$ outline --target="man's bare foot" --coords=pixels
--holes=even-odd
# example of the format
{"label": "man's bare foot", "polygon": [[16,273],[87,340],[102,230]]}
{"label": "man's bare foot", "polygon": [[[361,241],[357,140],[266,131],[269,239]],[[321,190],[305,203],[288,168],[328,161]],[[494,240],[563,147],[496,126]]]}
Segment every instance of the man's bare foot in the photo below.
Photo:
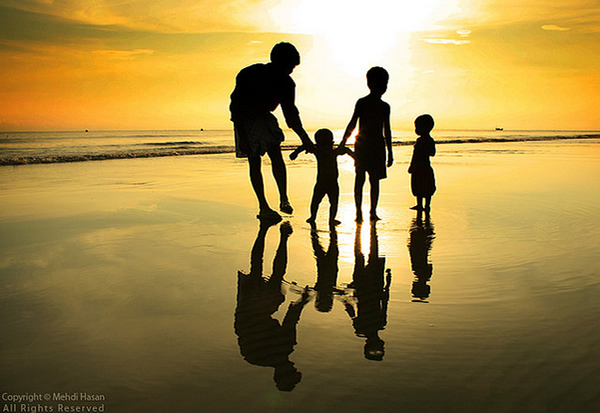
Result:
{"label": "man's bare foot", "polygon": [[336,226],[341,224],[341,221],[340,221],[336,219],[331,219],[329,222],[330,226]]}
{"label": "man's bare foot", "polygon": [[355,222],[360,223],[364,222],[363,221],[363,219],[362,212],[358,211],[360,212],[357,212]]}
{"label": "man's bare foot", "polygon": [[310,224],[314,224],[316,221],[317,220],[313,217],[310,217],[305,221]]}
{"label": "man's bare foot", "polygon": [[410,209],[420,211],[418,210],[423,210],[423,208],[419,205],[415,205],[415,206],[408,208]]}
{"label": "man's bare foot", "polygon": [[371,212],[370,215],[370,221],[374,222],[375,221],[379,221],[380,219],[376,214],[376,213]]}
{"label": "man's bare foot", "polygon": [[262,221],[273,222],[277,222],[281,221],[282,218],[279,213],[269,208],[265,208],[265,209],[260,210],[258,215],[257,216],[258,219]]}
{"label": "man's bare foot", "polygon": [[290,216],[293,212],[293,209],[289,202],[289,201],[285,200],[287,201],[282,201],[280,204],[280,211],[286,214],[290,214]]}

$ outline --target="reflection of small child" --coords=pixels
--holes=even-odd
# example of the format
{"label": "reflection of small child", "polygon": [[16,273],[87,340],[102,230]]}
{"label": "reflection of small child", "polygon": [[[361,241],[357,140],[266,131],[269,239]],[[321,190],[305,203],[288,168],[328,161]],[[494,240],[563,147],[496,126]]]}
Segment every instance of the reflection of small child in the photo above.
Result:
{"label": "reflection of small child", "polygon": [[314,154],[317,160],[317,176],[310,208],[311,215],[306,221],[313,224],[316,220],[318,208],[325,195],[327,195],[330,203],[330,210],[329,221],[330,225],[337,225],[341,223],[335,219],[337,214],[339,195],[337,156],[347,154],[354,156],[354,153],[343,145],[333,148],[333,133],[328,129],[319,129],[315,135],[316,145],[314,149],[305,149],[304,145],[296,149],[289,157],[295,160],[299,153],[305,150]]}
{"label": "reflection of small child", "polygon": [[[434,172],[430,162],[430,157],[435,155],[436,152],[435,143],[430,133],[434,126],[434,121],[431,115],[425,114],[417,117],[415,121],[415,132],[419,137],[416,141],[414,148],[410,166],[408,171],[411,175],[411,189],[413,194],[417,199],[417,204],[410,209],[430,211],[431,198],[436,190]],[[425,199],[425,207],[423,207],[423,199]]]}

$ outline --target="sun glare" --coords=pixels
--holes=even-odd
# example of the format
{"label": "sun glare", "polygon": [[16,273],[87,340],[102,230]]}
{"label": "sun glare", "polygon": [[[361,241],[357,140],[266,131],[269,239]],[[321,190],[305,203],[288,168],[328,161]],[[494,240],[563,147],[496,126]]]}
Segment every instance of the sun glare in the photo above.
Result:
{"label": "sun glare", "polygon": [[300,0],[290,5],[281,5],[272,9],[272,17],[280,25],[282,30],[309,34],[321,37],[327,42],[332,59],[347,75],[363,75],[365,68],[384,63],[386,57],[398,42],[409,33],[425,29],[434,25],[436,21],[453,11],[454,1],[432,0],[409,1],[383,0],[355,1]]}

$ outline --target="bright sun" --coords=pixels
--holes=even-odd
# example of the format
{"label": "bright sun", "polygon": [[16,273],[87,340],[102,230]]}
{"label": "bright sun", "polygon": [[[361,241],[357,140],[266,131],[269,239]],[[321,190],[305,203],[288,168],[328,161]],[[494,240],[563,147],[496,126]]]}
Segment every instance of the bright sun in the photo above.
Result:
{"label": "bright sun", "polygon": [[326,0],[298,0],[291,5],[287,2],[271,10],[272,16],[280,25],[283,30],[315,35],[324,38],[329,46],[332,59],[346,73],[352,75],[363,74],[365,68],[382,62],[385,57],[406,34],[433,26],[441,17],[446,16],[453,10],[454,1],[434,0],[340,0],[336,1]]}

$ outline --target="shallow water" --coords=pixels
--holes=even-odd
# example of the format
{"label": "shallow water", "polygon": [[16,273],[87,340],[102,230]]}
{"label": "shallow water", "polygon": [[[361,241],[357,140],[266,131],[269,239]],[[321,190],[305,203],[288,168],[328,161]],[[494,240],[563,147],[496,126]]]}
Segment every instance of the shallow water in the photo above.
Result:
{"label": "shallow water", "polygon": [[[233,130],[165,130],[143,131],[75,131],[27,132],[10,132],[0,133],[0,166],[31,164],[65,163],[89,161],[208,154],[235,153]],[[485,130],[437,130],[435,138],[440,143],[458,143],[519,141],[569,139],[600,139],[600,131],[523,131],[515,130],[507,131]],[[413,130],[394,130],[392,140],[394,146],[413,145],[416,137]],[[294,149],[301,144],[299,138],[288,130],[282,146],[288,149]],[[341,140],[344,129],[333,130],[337,141]],[[352,144],[355,137],[351,137],[348,143]],[[315,131],[308,131],[312,137]]]}
{"label": "shallow water", "polygon": [[[459,145],[441,145],[433,162],[438,184],[430,220],[417,221],[405,174],[411,148],[396,148],[396,164],[382,187],[379,223],[357,227],[353,219],[351,166],[346,159],[341,166],[341,223],[333,237],[320,219],[316,233],[305,223],[314,172],[310,159],[290,164],[289,177],[296,214],[285,223],[259,230],[244,164],[227,155],[218,155],[3,168],[0,172],[0,330],[1,391],[7,394],[84,393],[102,395],[104,402],[62,402],[67,405],[101,406],[108,412],[186,411],[285,411],[536,412],[596,411],[600,406],[600,346],[599,183],[599,141],[573,141]],[[238,284],[238,271],[271,278],[271,285],[243,274]],[[366,334],[372,337],[371,361],[365,357]],[[28,403],[29,408],[39,405],[58,407],[58,400]],[[264,237],[264,255],[253,246]],[[301,301],[305,285],[309,287],[305,304],[292,305]],[[283,273],[282,296],[276,277]],[[386,289],[386,268],[392,276]]]}

